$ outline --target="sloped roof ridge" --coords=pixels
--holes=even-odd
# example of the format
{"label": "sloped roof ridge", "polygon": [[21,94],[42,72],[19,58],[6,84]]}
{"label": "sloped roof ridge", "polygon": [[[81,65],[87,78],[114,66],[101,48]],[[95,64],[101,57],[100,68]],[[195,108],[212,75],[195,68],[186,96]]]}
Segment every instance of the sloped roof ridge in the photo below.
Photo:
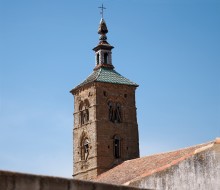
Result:
{"label": "sloped roof ridge", "polygon": [[104,82],[118,84],[123,84],[127,85],[138,86],[137,84],[133,82],[129,79],[125,77],[116,71],[116,70],[103,67],[103,69],[101,66],[100,70],[101,68],[100,74],[97,78],[96,81],[99,82]]}
{"label": "sloped roof ridge", "polygon": [[195,148],[195,150],[190,153],[183,155],[180,158],[176,159],[175,159],[169,163],[166,164],[158,168],[153,170],[150,172],[145,172],[131,180],[124,183],[124,185],[128,185],[132,182],[136,181],[144,177],[151,175],[155,173],[160,172],[172,166],[177,164],[182,161],[185,160],[191,156],[192,156],[200,152],[202,152],[212,147],[215,143],[215,141],[211,141],[209,142],[200,144],[188,147],[173,151],[161,153],[162,154],[157,154],[149,156],[144,157],[142,158],[152,157],[160,155],[168,154],[178,152]]}
{"label": "sloped roof ridge", "polygon": [[83,80],[80,84],[73,88],[70,92],[71,92],[80,87],[86,84],[88,84],[96,80],[97,80],[97,78],[100,74],[100,70],[95,70],[97,71],[93,71],[88,77],[85,77],[87,78]]}
{"label": "sloped roof ridge", "polygon": [[129,79],[123,76],[115,70],[113,70],[115,73],[129,81],[131,83],[133,83],[133,85],[137,85],[138,86],[135,82],[133,82]]}
{"label": "sloped roof ridge", "polygon": [[217,142],[219,141],[216,140],[205,143],[199,144],[194,146],[190,146],[185,148],[179,149],[172,151],[156,154],[143,157],[130,160],[126,161],[115,167],[100,175],[95,179],[93,180],[100,182],[118,184],[129,185],[130,183],[158,172],[164,171],[166,169],[170,168],[170,167],[179,163],[200,152],[202,152],[214,146],[214,144],[219,143]]}
{"label": "sloped roof ridge", "polygon": [[151,155],[147,155],[142,157],[129,160],[124,161],[123,163],[126,162],[132,161],[138,159],[143,159],[147,157],[149,157],[153,156],[151,157],[159,155],[172,153],[174,152],[181,151],[192,148],[203,146],[203,145],[206,146],[213,143],[214,145],[215,141],[214,139],[214,141],[210,141],[205,143],[198,144],[196,145],[190,146],[183,148],[173,150],[160,153],[156,153]]}
{"label": "sloped roof ridge", "polygon": [[101,73],[102,69],[101,67],[98,71],[98,73],[95,79],[93,80],[96,81],[97,80]]}
{"label": "sloped roof ridge", "polygon": [[116,84],[119,84],[133,86],[139,87],[137,86],[139,85],[133,82],[127,78],[126,78],[113,69],[102,67],[98,68],[100,69],[95,70],[82,82],[70,91],[71,92],[73,93],[74,91],[75,90],[84,85],[88,84],[92,82],[100,82]]}

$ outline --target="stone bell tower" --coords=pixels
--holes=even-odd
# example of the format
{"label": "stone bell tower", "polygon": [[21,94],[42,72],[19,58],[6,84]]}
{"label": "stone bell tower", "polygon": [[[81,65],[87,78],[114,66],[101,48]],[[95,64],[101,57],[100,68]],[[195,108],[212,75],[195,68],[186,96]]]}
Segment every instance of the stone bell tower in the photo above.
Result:
{"label": "stone bell tower", "polygon": [[87,77],[83,82],[70,91],[74,96],[74,118],[73,141],[73,156],[74,168],[73,177],[77,179],[89,180],[94,178],[106,171],[126,160],[138,158],[139,156],[138,123],[137,125],[135,98],[135,91],[138,85],[116,72],[112,63],[112,52],[113,47],[107,41],[107,36],[108,30],[104,19],[102,18],[99,25],[98,32],[100,36],[98,45],[94,48],[96,60],[96,64],[92,74]]}

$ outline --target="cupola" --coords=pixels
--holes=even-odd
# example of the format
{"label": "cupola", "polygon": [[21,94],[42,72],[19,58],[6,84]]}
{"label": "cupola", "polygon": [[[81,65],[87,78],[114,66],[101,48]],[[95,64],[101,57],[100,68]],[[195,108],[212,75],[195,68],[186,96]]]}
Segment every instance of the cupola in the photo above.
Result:
{"label": "cupola", "polygon": [[104,18],[101,18],[101,19],[98,30],[98,34],[100,34],[99,41],[98,45],[93,49],[95,51],[96,59],[96,65],[94,69],[95,70],[99,69],[100,67],[104,67],[112,69],[115,67],[112,64],[112,53],[111,51],[114,47],[110,45],[107,41],[107,37],[106,35],[108,32],[107,26],[105,21]]}

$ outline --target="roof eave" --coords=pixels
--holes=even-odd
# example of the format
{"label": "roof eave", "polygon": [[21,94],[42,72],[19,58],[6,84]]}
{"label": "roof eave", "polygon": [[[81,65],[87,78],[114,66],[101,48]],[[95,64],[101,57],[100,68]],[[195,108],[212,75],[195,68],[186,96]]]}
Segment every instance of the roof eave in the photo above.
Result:
{"label": "roof eave", "polygon": [[80,91],[80,88],[82,88],[91,84],[92,83],[105,83],[112,84],[121,85],[132,86],[136,88],[140,86],[137,84],[125,84],[115,83],[100,81],[93,81],[91,82],[90,82],[81,86],[81,85],[76,86],[76,87],[71,90],[70,89],[70,93],[74,95],[79,89]]}
{"label": "roof eave", "polygon": [[114,66],[110,64],[97,64],[99,65],[95,65],[97,66],[93,69],[94,71],[99,69],[102,68],[114,69]]}
{"label": "roof eave", "polygon": [[94,51],[98,51],[99,49],[112,50],[114,47],[108,44],[99,44],[94,48],[93,49]]}
{"label": "roof eave", "polygon": [[83,85],[79,85],[72,89],[70,92],[72,95],[75,95],[77,91],[78,91],[82,88],[89,87],[87,86],[92,85],[90,84],[96,81],[92,81],[90,82],[89,82]]}
{"label": "roof eave", "polygon": [[161,167],[157,169],[150,172],[148,172],[144,173],[137,177],[124,183],[123,185],[128,185],[137,181],[141,180],[141,179],[152,175],[156,173],[158,173],[170,168],[175,165],[176,165],[185,160],[201,152],[203,152],[207,150],[212,148],[215,144],[220,144],[220,138],[216,138],[216,140],[211,142],[207,145],[203,147],[201,147],[195,150],[191,153],[180,158],[172,161],[172,162]]}

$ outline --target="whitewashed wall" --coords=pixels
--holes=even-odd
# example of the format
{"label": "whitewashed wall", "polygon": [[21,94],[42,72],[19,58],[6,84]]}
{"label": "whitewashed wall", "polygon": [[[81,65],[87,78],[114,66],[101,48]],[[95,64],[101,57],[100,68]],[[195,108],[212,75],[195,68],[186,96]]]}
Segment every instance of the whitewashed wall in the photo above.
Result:
{"label": "whitewashed wall", "polygon": [[215,144],[213,148],[197,154],[184,161],[177,165],[173,166],[169,169],[162,172],[159,172],[149,177],[142,178],[141,180],[132,183],[131,186],[135,186],[141,188],[146,188],[160,190],[220,190],[220,145]]}

